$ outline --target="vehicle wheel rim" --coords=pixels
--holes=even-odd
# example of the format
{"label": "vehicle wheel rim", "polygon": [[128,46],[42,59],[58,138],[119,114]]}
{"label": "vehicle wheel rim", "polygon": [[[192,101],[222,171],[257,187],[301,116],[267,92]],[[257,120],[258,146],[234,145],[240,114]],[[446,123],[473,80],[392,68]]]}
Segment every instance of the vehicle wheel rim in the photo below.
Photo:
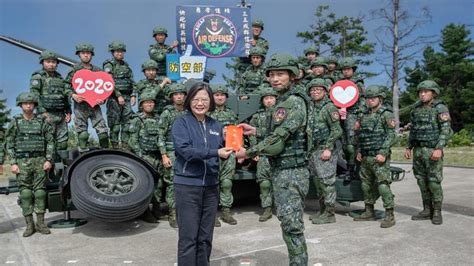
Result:
{"label": "vehicle wheel rim", "polygon": [[138,179],[135,176],[131,171],[121,166],[106,166],[94,169],[89,176],[89,185],[96,191],[102,194],[110,196],[119,196],[123,195],[128,194],[134,190],[137,186]]}

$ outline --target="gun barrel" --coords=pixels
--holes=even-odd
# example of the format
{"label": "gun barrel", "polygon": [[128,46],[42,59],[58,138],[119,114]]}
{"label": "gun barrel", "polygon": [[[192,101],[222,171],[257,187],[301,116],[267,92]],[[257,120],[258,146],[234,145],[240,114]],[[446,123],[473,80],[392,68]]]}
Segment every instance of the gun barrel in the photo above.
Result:
{"label": "gun barrel", "polygon": [[[45,49],[27,42],[16,39],[7,36],[1,35],[0,36],[0,40],[9,43],[13,45],[38,54],[42,54],[40,53],[47,49]],[[78,62],[67,57],[60,55],[58,55],[58,60],[59,62],[72,67],[73,65],[78,63]]]}

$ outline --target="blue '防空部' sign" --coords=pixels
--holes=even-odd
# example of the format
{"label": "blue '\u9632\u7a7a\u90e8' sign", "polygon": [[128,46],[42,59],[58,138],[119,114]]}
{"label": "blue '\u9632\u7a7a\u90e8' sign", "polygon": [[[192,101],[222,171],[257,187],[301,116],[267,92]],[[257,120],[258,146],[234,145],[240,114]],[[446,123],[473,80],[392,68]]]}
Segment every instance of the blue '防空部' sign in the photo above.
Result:
{"label": "blue '\u9632\u7a7a\u90e8' sign", "polygon": [[251,45],[249,44],[252,38],[250,10],[248,8],[230,7],[200,6],[177,6],[177,36],[180,43],[178,48],[180,53],[184,52],[188,44],[193,46],[191,55],[202,55],[213,58],[228,57],[244,57],[248,56]]}

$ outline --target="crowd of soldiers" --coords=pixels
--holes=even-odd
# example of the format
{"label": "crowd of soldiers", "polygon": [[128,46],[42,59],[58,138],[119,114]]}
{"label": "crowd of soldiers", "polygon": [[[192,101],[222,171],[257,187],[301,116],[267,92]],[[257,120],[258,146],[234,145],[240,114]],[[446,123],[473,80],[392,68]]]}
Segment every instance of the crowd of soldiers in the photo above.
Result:
{"label": "crowd of soldiers", "polygon": [[[304,206],[302,200],[308,191],[309,177],[313,179],[319,198],[320,210],[310,217],[313,224],[336,223],[335,209],[336,193],[335,183],[338,157],[342,152],[347,163],[346,179],[360,178],[366,210],[354,221],[372,221],[376,219],[374,205],[379,196],[386,211],[380,226],[386,228],[395,225],[394,208],[394,196],[390,188],[390,150],[396,139],[395,122],[391,108],[386,103],[388,89],[379,85],[364,86],[364,80],[357,72],[357,63],[351,58],[322,57],[315,46],[307,48],[301,60],[285,54],[275,54],[266,60],[269,43],[261,35],[264,25],[260,19],[253,22],[254,37],[249,57],[239,58],[237,70],[239,81],[235,89],[238,94],[260,94],[261,107],[248,122],[256,131],[249,137],[245,154],[237,152],[220,164],[220,191],[221,221],[234,225],[238,223],[230,211],[233,203],[232,182],[236,165],[246,159],[257,163],[257,181],[259,185],[262,211],[258,221],[264,222],[271,218],[273,207],[281,224],[291,261],[304,262],[307,247],[304,243],[302,213]],[[78,135],[78,147],[81,152],[88,151],[88,118],[97,133],[100,147],[126,149],[145,159],[161,173],[150,208],[142,216],[144,220],[154,223],[158,222],[161,199],[164,197],[170,211],[168,218],[170,226],[177,227],[173,185],[173,167],[175,159],[171,128],[176,118],[186,112],[183,107],[188,86],[172,82],[166,75],[166,53],[172,53],[178,44],[166,45],[167,30],[157,26],[152,33],[157,42],[149,47],[149,58],[141,66],[145,79],[135,83],[132,71],[124,59],[126,45],[119,41],[111,42],[108,48],[113,57],[103,62],[103,70],[111,74],[115,82],[115,89],[106,102],[107,124],[103,117],[99,101],[93,108],[84,101],[84,97],[74,91],[71,84],[73,74],[82,69],[101,71],[91,63],[95,48],[89,44],[78,44],[75,51],[81,62],[74,66],[64,80],[57,71],[58,57],[53,52],[45,51],[39,56],[42,69],[32,74],[29,93],[21,93],[16,100],[23,112],[13,118],[6,135],[6,151],[19,182],[21,207],[27,224],[24,236],[30,236],[36,231],[46,234],[50,231],[44,224],[45,200],[45,171],[50,169],[54,153],[68,149],[68,125],[74,112],[74,128]],[[442,224],[441,207],[443,196],[441,185],[443,150],[452,133],[450,126],[450,116],[446,105],[436,98],[440,93],[438,84],[428,80],[420,83],[418,87],[420,101],[414,107],[411,117],[412,126],[405,158],[414,158],[414,173],[420,188],[424,210],[411,218],[417,220],[431,219],[433,224]],[[360,95],[359,100],[345,111],[337,109],[328,96],[331,85],[340,80],[349,80],[356,84]],[[225,85],[211,84],[217,109],[209,114],[224,126],[239,124],[237,115],[225,105],[230,93]],[[279,71],[287,72],[288,79],[278,84],[279,77],[270,77]],[[207,71],[207,83],[215,75],[215,71]],[[139,112],[134,114],[131,107],[137,103]],[[37,224],[33,220],[33,212],[37,213]],[[215,226],[220,226],[220,222],[216,217]],[[37,115],[32,114],[35,107]]]}

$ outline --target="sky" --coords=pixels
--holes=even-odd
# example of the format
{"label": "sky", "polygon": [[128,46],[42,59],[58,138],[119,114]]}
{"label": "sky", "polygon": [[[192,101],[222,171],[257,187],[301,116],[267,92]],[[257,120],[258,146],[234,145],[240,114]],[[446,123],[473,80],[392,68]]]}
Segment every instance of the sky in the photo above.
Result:
{"label": "sky", "polygon": [[[0,34],[29,42],[77,60],[74,53],[75,45],[80,42],[89,42],[95,46],[94,64],[101,67],[103,61],[111,57],[106,47],[112,40],[120,40],[126,43],[127,51],[125,58],[132,68],[136,81],[144,78],[140,68],[141,63],[148,58],[148,47],[155,42],[152,36],[152,29],[159,25],[168,29],[169,35],[167,44],[176,38],[176,5],[197,5],[236,6],[240,0],[202,1],[188,0],[27,0],[0,0]],[[269,55],[278,52],[286,52],[296,56],[301,55],[308,44],[304,44],[301,39],[296,37],[296,32],[309,30],[315,19],[314,13],[317,6],[327,4],[337,16],[348,16],[369,15],[370,10],[384,7],[388,2],[380,0],[324,0],[320,1],[300,0],[285,1],[269,0],[249,0],[252,6],[251,13],[253,18],[264,19],[265,27],[262,35],[270,42]],[[0,41],[0,98],[7,98],[7,103],[14,113],[18,113],[20,109],[14,106],[15,97],[21,92],[29,90],[29,81],[32,73],[40,68],[38,55]],[[429,6],[433,18],[432,22],[416,30],[413,34],[435,35],[439,37],[442,29],[449,23],[469,24],[472,32],[474,0],[421,0],[415,1],[401,0],[401,7],[410,10],[411,14],[416,16],[423,6]],[[232,75],[224,66],[230,59],[208,59],[208,67],[217,70],[217,76],[211,83],[223,83],[222,74]],[[370,20],[363,24],[368,32],[369,41],[376,42],[374,31],[380,25],[380,21]],[[389,78],[383,74],[367,80],[365,84],[389,84]],[[382,66],[376,63],[363,69],[372,72],[382,72]],[[70,68],[61,64],[58,71],[65,76]],[[380,52],[380,45],[376,45],[376,56],[383,56]]]}

